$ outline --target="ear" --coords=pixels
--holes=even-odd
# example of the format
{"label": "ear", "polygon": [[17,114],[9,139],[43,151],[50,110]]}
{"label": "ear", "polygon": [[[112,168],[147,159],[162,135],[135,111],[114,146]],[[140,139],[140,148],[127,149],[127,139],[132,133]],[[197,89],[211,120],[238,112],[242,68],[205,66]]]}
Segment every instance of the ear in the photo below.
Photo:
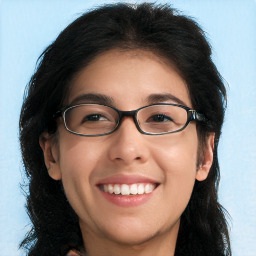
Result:
{"label": "ear", "polygon": [[206,179],[208,176],[210,169],[212,165],[213,159],[214,146],[214,142],[215,134],[213,133],[211,133],[208,137],[205,145],[203,151],[203,156],[200,164],[197,171],[196,178],[198,181],[202,181]]}
{"label": "ear", "polygon": [[40,146],[43,151],[45,164],[48,171],[49,176],[53,179],[56,180],[60,180],[61,178],[61,173],[59,163],[59,153],[58,146],[56,142],[54,137],[48,133],[44,132],[46,133],[41,134],[39,138],[39,142]]}

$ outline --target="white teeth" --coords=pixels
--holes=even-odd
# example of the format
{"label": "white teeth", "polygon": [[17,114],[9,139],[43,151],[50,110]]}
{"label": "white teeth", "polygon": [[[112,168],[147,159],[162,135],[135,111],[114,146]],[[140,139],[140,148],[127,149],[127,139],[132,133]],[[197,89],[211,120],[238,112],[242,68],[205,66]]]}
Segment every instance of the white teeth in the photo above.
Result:
{"label": "white teeth", "polygon": [[114,187],[114,194],[120,194],[121,190],[120,191],[120,186],[117,184],[115,184]]}
{"label": "white teeth", "polygon": [[150,186],[151,185],[147,184],[144,189],[145,193],[150,193]]}
{"label": "white teeth", "polygon": [[103,185],[103,190],[104,192],[108,192],[108,185]]}
{"label": "white teeth", "polygon": [[144,185],[143,184],[139,184],[138,189],[138,194],[144,194],[145,189],[144,191]]}
{"label": "white teeth", "polygon": [[137,184],[132,184],[130,187],[130,192],[131,194],[135,195],[138,193],[137,190],[138,192],[137,188]]}
{"label": "white teeth", "polygon": [[124,195],[129,195],[130,194],[130,190],[128,185],[124,184],[122,184],[121,187],[121,194]]}
{"label": "white teeth", "polygon": [[147,184],[141,183],[137,183],[139,184],[129,184],[131,185],[123,184],[105,184],[102,186],[101,187],[103,191],[108,193],[113,194],[119,195],[120,194],[125,196],[126,195],[135,195],[139,194],[139,195],[143,194],[147,193],[146,194],[150,193],[155,189],[156,185],[157,184],[153,184],[149,183]]}
{"label": "white teeth", "polygon": [[112,194],[114,192],[114,188],[112,184],[108,184],[110,185],[107,185],[107,188],[108,190],[104,192],[108,192]]}

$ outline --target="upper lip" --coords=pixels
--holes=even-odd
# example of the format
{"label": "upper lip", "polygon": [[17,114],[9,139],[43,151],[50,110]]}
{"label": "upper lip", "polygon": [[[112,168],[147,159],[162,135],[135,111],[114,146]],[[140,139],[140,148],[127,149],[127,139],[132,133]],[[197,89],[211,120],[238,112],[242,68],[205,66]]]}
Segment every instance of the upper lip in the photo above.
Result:
{"label": "upper lip", "polygon": [[112,184],[126,184],[143,183],[151,183],[153,184],[160,183],[155,180],[151,178],[139,175],[124,175],[118,174],[120,175],[116,175],[108,177],[107,177],[101,180],[97,183],[97,185]]}

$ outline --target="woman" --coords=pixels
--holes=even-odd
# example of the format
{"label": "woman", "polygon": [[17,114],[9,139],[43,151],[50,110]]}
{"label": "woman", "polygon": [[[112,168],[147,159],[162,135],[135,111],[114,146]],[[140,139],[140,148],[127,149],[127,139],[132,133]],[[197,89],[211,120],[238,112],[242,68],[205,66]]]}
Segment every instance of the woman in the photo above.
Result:
{"label": "woman", "polygon": [[20,138],[24,164],[29,178],[28,210],[33,226],[21,245],[28,250],[28,255],[80,255],[104,256],[127,255],[215,255],[231,255],[228,230],[223,208],[218,202],[217,194],[219,175],[217,148],[224,116],[226,92],[220,76],[211,59],[211,51],[202,31],[195,22],[167,6],[118,4],[104,6],[83,15],[67,27],[40,57],[40,63],[28,86],[20,118]]}

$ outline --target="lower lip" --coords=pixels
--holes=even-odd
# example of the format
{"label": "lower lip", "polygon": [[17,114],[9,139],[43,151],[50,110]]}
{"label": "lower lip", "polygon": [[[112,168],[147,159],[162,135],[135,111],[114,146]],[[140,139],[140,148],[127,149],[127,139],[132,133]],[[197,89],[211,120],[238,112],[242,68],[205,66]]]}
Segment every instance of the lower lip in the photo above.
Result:
{"label": "lower lip", "polygon": [[152,196],[155,190],[150,193],[146,194],[136,195],[125,196],[121,195],[110,194],[101,190],[100,191],[105,199],[106,199],[110,202],[116,205],[124,207],[129,207],[138,206],[143,204],[147,202]]}

